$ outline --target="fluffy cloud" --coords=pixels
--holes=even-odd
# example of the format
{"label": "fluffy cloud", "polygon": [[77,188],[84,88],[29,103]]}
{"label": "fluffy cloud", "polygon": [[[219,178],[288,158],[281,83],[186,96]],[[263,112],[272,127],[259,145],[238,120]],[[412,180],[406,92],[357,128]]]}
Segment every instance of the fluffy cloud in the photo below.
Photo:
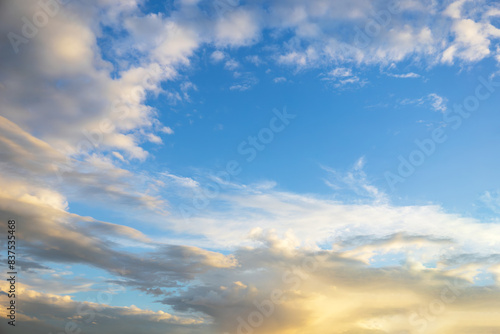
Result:
{"label": "fluffy cloud", "polygon": [[269,22],[272,27],[279,30],[292,30],[294,34],[286,45],[286,50],[278,58],[281,63],[294,65],[301,68],[322,65],[330,63],[383,64],[387,65],[391,62],[399,62],[410,58],[415,61],[423,60],[429,64],[436,64],[436,59],[450,64],[456,60],[463,62],[476,62],[491,55],[491,45],[498,37],[498,30],[491,22],[499,14],[496,4],[481,2],[483,9],[478,13],[478,2],[474,3],[473,9],[461,11],[465,1],[456,1],[450,5],[441,13],[435,1],[381,1],[327,2],[318,0],[305,3],[298,1],[274,1],[271,6]]}
{"label": "fluffy cloud", "polygon": [[[84,331],[88,333],[101,333],[104,329],[108,332],[135,333],[147,327],[149,333],[162,333],[166,330],[173,333],[194,333],[203,329],[203,318],[178,317],[162,311],[155,312],[141,309],[133,305],[124,307],[116,307],[94,302],[77,302],[69,296],[61,296],[34,291],[18,283],[18,293],[23,295],[22,314],[18,314],[16,329],[23,333],[41,333],[60,332],[65,330],[72,331]],[[111,290],[100,293],[101,300],[110,300],[115,292]],[[11,330],[2,315],[1,329],[6,331]],[[6,294],[1,293],[0,299],[3,303],[8,300]],[[2,290],[7,290],[7,283],[1,283]]]}
{"label": "fluffy cloud", "polygon": [[[259,247],[239,250],[236,255],[241,265],[237,273],[225,272],[223,276],[205,277],[204,286],[192,287],[181,295],[165,298],[163,302],[172,305],[179,311],[195,310],[210,314],[215,320],[216,332],[239,333],[258,331],[262,333],[287,333],[291,331],[306,331],[341,333],[351,332],[420,333],[452,333],[464,327],[474,330],[499,326],[493,317],[479,316],[493,306],[498,290],[471,286],[464,280],[445,271],[424,268],[416,263],[409,262],[400,267],[391,266],[380,268],[371,268],[350,257],[347,252],[315,251],[290,247],[290,241],[277,239],[274,235],[265,234],[257,236],[263,245]],[[372,243],[372,247],[376,245],[400,249],[412,245],[422,245],[438,242],[424,237],[414,238],[396,237]],[[494,307],[492,313],[499,313]]]}
{"label": "fluffy cloud", "polygon": [[[15,218],[19,227],[19,236],[23,241],[23,253],[26,259],[33,259],[18,264],[22,271],[45,270],[49,268],[34,266],[32,262],[44,263],[79,264],[100,268],[121,278],[121,283],[148,292],[161,288],[177,286],[177,282],[191,280],[195,275],[212,268],[224,268],[238,265],[233,257],[188,246],[180,246],[156,243],[139,231],[127,226],[99,221],[67,212],[67,203],[62,195],[32,185],[29,189],[21,183],[1,179],[3,187],[1,192],[0,217],[4,220]],[[140,255],[122,251],[118,248],[123,243],[144,249],[155,248]],[[6,233],[1,231],[2,244],[6,244]],[[147,281],[143,280],[143,275],[149,276]]]}
{"label": "fluffy cloud", "polygon": [[[395,235],[380,239],[367,237],[336,245],[331,249],[323,250],[297,247],[297,240],[292,234],[283,239],[274,234],[255,230],[252,235],[254,246],[238,248],[234,253],[238,266],[217,266],[215,270],[197,273],[197,283],[173,293],[159,293],[161,302],[172,307],[175,312],[192,316],[177,316],[166,313],[143,310],[133,306],[113,307],[105,304],[118,290],[101,291],[101,303],[75,301],[70,297],[39,293],[21,285],[19,292],[23,297],[23,306],[20,310],[23,330],[27,332],[36,326],[51,330],[62,327],[69,321],[91,333],[104,328],[111,332],[131,333],[140,325],[154,333],[163,329],[175,333],[215,333],[219,332],[238,333],[258,331],[264,333],[281,333],[313,329],[317,332],[343,333],[347,332],[426,333],[453,333],[465,330],[477,332],[498,326],[498,287],[472,286],[464,272],[470,270],[463,263],[483,263],[479,257],[463,258],[462,265],[456,260],[445,261],[436,250],[451,241],[424,236]],[[431,257],[420,259],[438,261],[437,267],[426,267],[416,258],[403,260],[402,265],[369,266],[365,259],[380,251],[385,254],[410,253],[409,250],[421,251]],[[2,283],[3,291],[8,287]],[[95,326],[90,325],[89,317]],[[489,262],[498,263],[497,259]]]}
{"label": "fluffy cloud", "polygon": [[[126,153],[131,158],[143,159],[148,155],[138,144],[145,139],[135,130],[152,128],[154,121],[154,113],[150,108],[142,104],[143,98],[134,91],[134,82],[125,76],[123,80],[114,80],[110,77],[111,65],[100,57],[97,41],[96,21],[99,17],[96,13],[97,8],[91,4],[83,10],[78,2],[72,2],[65,7],[61,6],[59,14],[49,18],[47,25],[40,28],[37,35],[21,46],[18,54],[14,54],[11,46],[4,41],[4,62],[10,70],[2,72],[0,81],[4,82],[1,97],[1,101],[4,106],[2,115],[30,133],[37,132],[37,137],[46,141],[56,149],[71,155],[91,151],[97,146],[101,149],[114,148]],[[10,6],[15,15],[11,20],[32,16],[42,11],[39,7],[17,4]],[[16,22],[5,22],[2,32],[20,25]],[[83,143],[86,138],[86,133],[94,138],[90,145]],[[23,97],[30,96],[30,100]]]}
{"label": "fluffy cloud", "polygon": [[[71,198],[79,197],[96,199],[97,198],[106,199],[108,204],[127,205],[133,204],[147,210],[162,211],[167,204],[161,198],[147,194],[143,191],[138,190],[138,179],[134,179],[133,174],[126,170],[116,167],[109,158],[96,155],[88,155],[79,160],[66,156],[52,147],[46,142],[34,137],[10,121],[0,116],[0,127],[2,131],[0,135],[0,146],[5,163],[2,167],[2,179],[5,184],[5,196],[15,198],[14,194],[26,192],[26,196],[31,196],[30,191],[51,193],[53,198],[59,199],[51,206],[64,210],[67,204],[61,204],[67,200],[61,193],[63,191],[68,192]],[[26,178],[33,180],[26,183]],[[12,188],[14,192],[8,192]]]}

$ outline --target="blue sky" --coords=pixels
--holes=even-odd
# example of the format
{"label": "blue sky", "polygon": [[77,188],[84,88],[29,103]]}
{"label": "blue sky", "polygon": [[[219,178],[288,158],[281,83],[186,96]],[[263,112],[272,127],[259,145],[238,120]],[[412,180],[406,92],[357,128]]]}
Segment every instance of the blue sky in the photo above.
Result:
{"label": "blue sky", "polygon": [[[347,169],[361,157],[366,157],[368,175],[376,186],[390,193],[393,200],[408,204],[416,201],[420,203],[431,202],[443,204],[448,209],[462,213],[472,213],[474,204],[484,191],[498,188],[495,179],[498,160],[493,148],[498,133],[492,120],[497,118],[494,107],[498,97],[494,94],[457,129],[446,128],[447,142],[438,145],[436,152],[425,161],[409,179],[392,189],[387,184],[384,172],[397,170],[399,154],[407,157],[416,147],[414,140],[428,138],[433,130],[443,126],[443,111],[432,106],[435,98],[443,99],[441,108],[452,111],[454,104],[459,103],[477,87],[479,75],[487,78],[491,73],[486,68],[496,65],[487,61],[476,69],[443,66],[427,71],[416,65],[400,66],[408,71],[420,71],[419,78],[391,78],[379,68],[367,68],[360,70],[367,83],[362,87],[334,87],[331,81],[324,80],[325,69],[297,70],[284,74],[283,68],[274,64],[256,66],[243,60],[242,70],[251,72],[258,84],[245,92],[230,91],[232,75],[220,65],[205,64],[207,56],[200,55],[195,65],[200,71],[189,78],[198,89],[190,95],[191,101],[178,103],[173,106],[161,99],[152,99],[152,105],[175,111],[161,118],[164,123],[180,129],[165,146],[158,149],[155,163],[189,177],[195,175],[193,168],[216,170],[225,162],[238,157],[237,145],[249,136],[255,136],[260,129],[267,124],[273,109],[286,107],[289,112],[298,116],[291,127],[281,134],[238,176],[243,184],[273,179],[281,189],[305,193],[310,192],[331,195],[333,191],[322,182],[325,177],[322,165],[341,170]],[[238,57],[244,58],[259,52],[257,45]],[[274,82],[274,78],[286,78],[286,82]]]}
{"label": "blue sky", "polygon": [[[51,333],[74,327],[89,333],[304,333],[482,333],[497,332],[500,271],[498,214],[500,210],[499,104],[500,100],[500,6],[492,1],[445,0],[356,1],[298,0],[243,1],[235,0],[154,0],[31,1],[3,4],[0,27],[2,35],[0,81],[0,219],[15,219],[19,227],[19,292],[23,303],[18,310],[19,333]],[[1,283],[0,302],[8,304],[7,283]],[[2,313],[1,331],[14,332]],[[279,303],[271,298],[277,290],[285,297]],[[6,245],[6,230],[0,232],[2,247]]]}

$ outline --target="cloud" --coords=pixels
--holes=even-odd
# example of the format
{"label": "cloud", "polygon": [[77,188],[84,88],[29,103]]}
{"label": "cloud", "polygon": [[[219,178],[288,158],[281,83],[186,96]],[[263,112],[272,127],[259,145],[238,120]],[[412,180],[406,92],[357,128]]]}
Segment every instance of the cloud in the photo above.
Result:
{"label": "cloud", "polygon": [[[271,15],[269,19],[275,29],[288,29],[293,32],[286,49],[278,57],[280,63],[292,65],[300,68],[342,63],[365,64],[387,64],[411,58],[415,61],[423,61],[432,66],[439,62],[452,63],[455,59],[467,63],[476,62],[491,55],[490,47],[493,41],[498,38],[498,30],[491,22],[492,18],[497,15],[495,4],[482,2],[483,8],[479,14],[477,4],[466,11],[460,10],[465,1],[457,1],[441,12],[436,2],[430,1],[415,2],[411,1],[399,2],[397,7],[391,7],[391,2],[381,1],[368,2],[363,0],[352,2],[341,1],[328,3],[317,0],[304,4],[300,1],[290,1],[286,5],[276,0],[271,6]],[[433,20],[426,20],[430,16]]]}
{"label": "cloud", "polygon": [[238,68],[239,67],[239,63],[233,59],[230,59],[225,62],[224,67],[229,70],[234,70]]}
{"label": "cloud", "polygon": [[[217,266],[214,271],[197,273],[197,284],[158,296],[163,304],[184,315],[180,316],[160,311],[156,312],[140,309],[132,305],[119,307],[91,302],[78,302],[69,297],[37,292],[19,284],[24,303],[20,314],[27,329],[36,326],[50,330],[63,327],[70,320],[90,333],[105,329],[109,332],[132,333],[139,325],[154,333],[161,330],[176,333],[237,333],[238,329],[249,328],[265,333],[282,333],[307,329],[322,332],[334,329],[335,333],[374,331],[398,332],[455,333],[457,329],[467,327],[476,332],[487,326],[493,328],[499,325],[496,317],[486,317],[481,315],[497,311],[495,304],[500,292],[496,287],[473,286],[456,270],[450,270],[454,265],[445,263],[437,268],[427,268],[416,258],[404,260],[402,264],[374,267],[366,264],[364,254],[405,252],[409,249],[420,250],[427,254],[419,260],[441,260],[435,248],[450,244],[451,240],[437,239],[425,235],[415,236],[400,234],[380,238],[368,237],[347,241],[327,249],[297,247],[297,239],[291,233],[282,238],[270,231],[254,231],[252,238],[256,243],[250,247],[240,247],[233,253],[238,266],[220,255],[215,256],[184,248],[169,248],[164,255],[177,257],[180,261],[197,262],[196,253]],[[101,291],[99,299],[107,300],[124,290],[115,285],[113,289]],[[4,291],[7,282],[1,284]],[[0,298],[7,299],[4,293]]]}
{"label": "cloud", "polygon": [[305,68],[313,65],[319,58],[316,49],[312,47],[308,47],[305,51],[291,51],[278,57],[278,63],[288,65],[293,65],[299,68]]}
{"label": "cloud", "polygon": [[452,63],[456,57],[471,62],[475,62],[484,58],[490,54],[490,42],[488,34],[485,30],[484,24],[478,23],[470,19],[462,19],[464,20],[459,20],[452,25],[452,30],[456,37],[453,44],[448,47],[443,53],[442,60],[444,62]]}
{"label": "cloud", "polygon": [[174,130],[172,128],[168,127],[163,127],[161,131],[170,135],[173,134],[174,134]]}
{"label": "cloud", "polygon": [[[261,245],[239,249],[235,254],[241,266],[226,272],[221,276],[205,276],[203,285],[191,287],[182,294],[167,297],[162,301],[180,311],[194,310],[208,314],[214,319],[214,331],[233,333],[255,330],[264,333],[286,333],[290,331],[313,330],[320,333],[328,331],[336,333],[384,331],[390,333],[405,331],[412,333],[423,331],[427,333],[451,333],[464,326],[481,329],[485,320],[488,326],[497,326],[499,322],[492,317],[475,317],[493,305],[498,290],[485,287],[472,287],[467,281],[444,270],[428,269],[410,261],[401,266],[371,267],[353,258],[352,251],[336,250],[311,250],[293,247],[293,241],[278,238],[273,233],[260,235]],[[446,241],[436,240],[423,236],[415,237],[398,235],[363,246],[383,251],[390,249],[400,251],[409,247],[419,248],[434,247]],[[439,311],[433,303],[438,303]],[[483,307],[478,301],[484,301]],[[464,317],[464,312],[471,316]]]}
{"label": "cloud", "polygon": [[329,173],[329,178],[325,180],[326,184],[337,192],[344,188],[355,193],[357,198],[365,198],[367,197],[379,202],[387,201],[387,196],[368,181],[366,173],[363,171],[366,161],[364,157],[360,157],[347,173],[341,173],[333,169],[326,167],[321,167]]}
{"label": "cloud", "polygon": [[[84,199],[90,197],[94,199],[106,199],[108,205],[128,205],[133,204],[140,208],[159,212],[165,209],[166,203],[157,196],[146,194],[144,189],[141,191],[138,185],[139,180],[134,178],[132,172],[116,167],[110,159],[94,154],[86,155],[80,160],[68,157],[56,150],[47,143],[30,135],[13,123],[0,116],[0,127],[2,131],[0,135],[0,145],[3,157],[8,163],[3,168],[3,175],[2,180],[8,184],[16,185],[19,191],[30,191],[30,188],[55,194],[61,198],[65,198],[58,192],[65,190],[70,193],[79,195]],[[53,205],[63,210],[67,206],[61,204]],[[33,181],[27,182],[26,178]]]}
{"label": "cloud", "polygon": [[210,57],[214,62],[218,62],[222,61],[225,57],[225,54],[221,51],[217,50],[213,52]]}
{"label": "cloud", "polygon": [[435,111],[444,113],[447,109],[447,105],[448,99],[439,95],[435,93],[431,93],[423,97],[415,99],[411,99],[407,98],[400,101],[400,104],[405,105],[413,105],[424,106]]}
{"label": "cloud", "polygon": [[396,74],[388,73],[387,75],[392,77],[399,78],[420,78],[421,76],[421,75],[411,72],[407,73],[401,74]]}
{"label": "cloud", "polygon": [[445,112],[447,109],[446,102],[447,104],[447,99],[444,98],[434,93],[432,93],[427,96],[431,99],[431,105],[434,109],[436,111]]}
{"label": "cloud", "polygon": [[469,13],[474,11],[467,11],[462,8],[471,2],[460,0],[449,5],[446,9],[444,13],[453,19],[453,23],[451,27],[451,31],[455,38],[449,47],[443,51],[442,57],[442,61],[448,63],[453,63],[455,59],[459,59],[469,62],[476,62],[487,57],[491,54],[490,46],[492,41],[500,37],[500,30],[493,25],[490,20],[499,15],[495,6],[490,7],[486,6],[485,12],[482,16],[481,20],[475,21],[473,17],[468,17]]}
{"label": "cloud", "polygon": [[[34,291],[18,283],[18,291],[23,297],[23,303],[22,312],[18,312],[18,318],[16,328],[22,333],[58,332],[67,328],[93,333],[100,333],[104,330],[109,333],[115,332],[124,333],[135,333],[146,327],[150,333],[162,333],[166,330],[173,333],[193,333],[203,329],[203,319],[198,317],[180,317],[161,311],[156,312],[139,308],[133,305],[121,307],[112,306],[101,303],[91,302],[79,302],[68,296],[62,296]],[[102,291],[98,296],[106,301],[112,298],[112,291]],[[4,315],[2,316],[1,330],[10,330]],[[0,297],[3,304],[8,301],[7,296],[3,293]],[[2,290],[6,290],[7,284],[1,283]]]}
{"label": "cloud", "polygon": [[242,8],[238,8],[227,12],[215,23],[215,41],[217,45],[226,46],[239,46],[253,44],[260,38],[260,30],[259,17],[257,13],[248,9]]}
{"label": "cloud", "polygon": [[367,79],[361,79],[356,75],[354,75],[351,68],[338,67],[323,75],[322,80],[326,80],[332,82],[335,88],[339,88],[350,85],[357,85],[361,87],[367,84]]}
{"label": "cloud", "polygon": [[[188,240],[197,246],[226,248],[241,244],[250,231],[255,228],[275,229],[279,233],[284,233],[289,230],[300,236],[301,243],[308,245],[324,244],[337,240],[349,239],[357,235],[372,235],[380,237],[396,233],[404,233],[449,239],[456,243],[455,252],[473,252],[488,254],[500,251],[498,240],[495,236],[498,228],[494,221],[483,221],[446,212],[438,205],[417,205],[401,206],[393,204],[387,199],[385,194],[371,184],[363,169],[363,159],[345,172],[327,168],[325,178],[334,191],[328,196],[309,195],[277,190],[275,187],[261,187],[257,185],[239,184],[220,184],[218,195],[205,201],[199,195],[207,187],[213,188],[215,180],[211,179],[197,179],[200,185],[201,192],[192,192],[176,193],[176,206],[172,207],[168,228],[180,234],[190,233],[195,229],[197,237],[196,241]],[[165,228],[165,224],[156,224],[158,228]],[[314,222],[315,229],[310,228],[310,222]]]}
{"label": "cloud", "polygon": [[[78,194],[85,198],[90,196],[94,198],[106,198],[108,204],[123,205],[133,204],[140,208],[148,210],[160,210],[167,204],[159,198],[134,189],[137,185],[130,172],[114,166],[111,160],[94,154],[85,156],[83,161],[70,158],[52,148],[49,144],[28,134],[13,123],[0,116],[0,127],[2,131],[0,135],[0,145],[5,163],[3,169],[4,177],[2,178],[5,182],[16,184],[20,191],[29,191],[30,186],[41,189],[48,189],[43,191],[58,193],[54,189],[65,190],[70,190],[70,193]],[[26,176],[32,180],[29,184],[26,184]],[[10,182],[5,179],[10,177]],[[64,205],[58,207],[64,209]]]}
{"label": "cloud", "polygon": [[191,178],[178,176],[172,174],[166,173],[161,173],[161,175],[172,180],[175,183],[183,187],[192,188],[199,188],[199,183]]}
{"label": "cloud", "polygon": [[[122,225],[99,221],[89,217],[84,217],[67,212],[67,204],[62,196],[57,193],[37,188],[33,186],[28,190],[20,183],[2,181],[3,189],[0,195],[2,199],[0,207],[0,217],[5,220],[13,218],[22,225],[23,255],[41,263],[79,264],[99,268],[120,277],[123,282],[135,288],[147,291],[155,288],[177,286],[177,282],[192,280],[195,274],[212,268],[223,268],[237,265],[232,256],[203,250],[192,246],[181,246],[157,243],[136,229]],[[122,241],[140,248],[154,249],[140,254],[135,254],[118,249]],[[28,263],[29,270],[41,270]],[[143,275],[148,275],[148,281],[142,280]],[[0,233],[6,241],[6,231]],[[22,224],[29,220],[30,224]]]}
{"label": "cloud", "polygon": [[483,205],[490,210],[495,213],[500,213],[500,192],[496,191],[486,191],[481,195],[479,199],[482,204]]}
{"label": "cloud", "polygon": [[[1,101],[4,106],[2,115],[28,132],[37,133],[37,137],[45,141],[58,150],[66,151],[68,155],[78,154],[81,150],[90,151],[97,147],[102,150],[107,149],[119,150],[129,159],[146,159],[147,153],[138,145],[154,130],[157,123],[154,111],[144,104],[144,90],[149,89],[154,90],[159,79],[167,79],[170,74],[161,71],[157,66],[133,67],[123,73],[119,79],[111,79],[112,65],[101,58],[98,50],[96,33],[93,29],[93,23],[103,18],[93,13],[97,9],[94,4],[82,11],[79,2],[73,2],[69,5],[61,8],[61,13],[51,18],[49,23],[16,56],[8,44],[4,44],[5,52],[4,64],[9,64],[10,71],[3,72],[0,81],[11,83],[4,87]],[[12,6],[18,12],[28,17],[32,16],[31,7],[20,3]],[[19,110],[32,110],[30,117],[23,117]],[[148,83],[140,84],[146,74],[152,78]],[[28,94],[32,99],[20,99],[20,94]],[[86,134],[96,139],[88,144]],[[112,15],[105,10],[103,15]],[[80,10],[82,15],[75,15]],[[75,39],[76,34],[82,38]]]}
{"label": "cloud", "polygon": [[328,76],[332,78],[345,77],[349,77],[353,76],[352,71],[350,68],[344,68],[340,67],[334,69],[328,73]]}
{"label": "cloud", "polygon": [[259,80],[257,79],[253,73],[249,72],[240,73],[238,72],[236,76],[238,79],[236,82],[229,87],[230,90],[245,91],[250,89],[254,86],[258,84]]}
{"label": "cloud", "polygon": [[245,91],[250,89],[251,87],[251,85],[247,84],[233,84],[235,85],[231,85],[229,89],[232,90],[241,91]]}
{"label": "cloud", "polygon": [[265,63],[258,55],[251,55],[246,57],[247,60],[252,63],[256,66],[259,66]]}

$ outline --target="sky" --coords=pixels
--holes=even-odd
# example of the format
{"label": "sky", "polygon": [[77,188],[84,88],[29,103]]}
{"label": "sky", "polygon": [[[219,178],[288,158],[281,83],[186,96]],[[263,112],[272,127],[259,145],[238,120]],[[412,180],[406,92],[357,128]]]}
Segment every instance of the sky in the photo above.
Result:
{"label": "sky", "polygon": [[[214,334],[387,333],[394,334],[500,333],[500,155],[497,148],[500,141],[500,5],[497,1],[437,0],[172,0],[30,0],[0,2],[0,248],[0,306],[1,333]],[[16,322],[9,325],[8,228],[8,220],[16,221]]]}

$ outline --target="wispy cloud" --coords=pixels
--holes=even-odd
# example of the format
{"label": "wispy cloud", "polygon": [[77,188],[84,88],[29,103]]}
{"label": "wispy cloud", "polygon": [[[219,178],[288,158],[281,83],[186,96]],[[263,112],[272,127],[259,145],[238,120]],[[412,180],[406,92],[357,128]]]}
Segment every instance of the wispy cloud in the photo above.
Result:
{"label": "wispy cloud", "polygon": [[400,101],[400,104],[405,105],[414,105],[423,106],[438,112],[444,113],[447,109],[447,102],[448,102],[447,98],[441,96],[435,93],[431,93],[421,98],[413,99],[407,98]]}
{"label": "wispy cloud", "polygon": [[366,79],[362,79],[353,73],[352,68],[338,67],[325,74],[321,75],[323,80],[331,81],[333,83],[334,87],[338,88],[346,86],[356,85],[357,86],[362,87],[368,83]]}
{"label": "wispy cloud", "polygon": [[342,173],[331,168],[323,166],[321,167],[329,173],[329,178],[325,179],[325,182],[328,186],[337,191],[342,190],[346,190],[354,192],[358,198],[365,198],[367,197],[378,202],[382,202],[387,201],[387,196],[368,181],[367,176],[363,169],[366,163],[365,157],[360,157],[348,172]]}
{"label": "wispy cloud", "polygon": [[387,73],[388,76],[398,78],[420,78],[421,76],[421,75],[416,73],[410,72],[408,73],[401,74]]}

